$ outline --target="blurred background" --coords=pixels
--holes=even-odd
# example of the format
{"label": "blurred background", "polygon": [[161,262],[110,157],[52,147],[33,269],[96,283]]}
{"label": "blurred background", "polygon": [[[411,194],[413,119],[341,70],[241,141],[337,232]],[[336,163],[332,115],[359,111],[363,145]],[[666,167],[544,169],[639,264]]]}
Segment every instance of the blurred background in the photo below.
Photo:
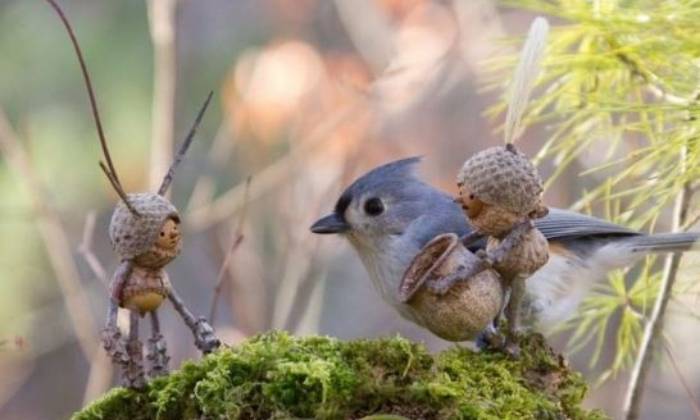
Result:
{"label": "blurred background", "polygon": [[[483,92],[485,61],[514,54],[517,49],[503,39],[524,34],[534,15],[490,1],[446,0],[156,0],[149,1],[63,0],[62,4],[75,29],[90,70],[112,156],[126,191],[155,190],[170,161],[173,148],[184,138],[209,90],[215,98],[174,181],[171,198],[183,215],[185,235],[183,254],[167,267],[173,283],[193,312],[209,316],[218,287],[213,323],[220,337],[230,345],[272,327],[300,334],[325,334],[345,339],[400,334],[421,341],[434,351],[452,346],[402,319],[376,295],[358,258],[341,238],[313,236],[307,229],[314,220],[332,208],[338,195],[354,178],[377,165],[408,156],[422,155],[421,176],[450,193],[455,193],[454,177],[466,156],[501,140],[495,129],[501,122],[483,117],[486,109],[499,101],[501,91]],[[107,283],[118,262],[108,242],[107,225],[117,197],[96,164],[101,155],[82,77],[69,40],[54,11],[43,1],[3,0],[0,4],[0,321],[0,419],[63,419],[111,387],[117,379],[97,340],[107,309]],[[692,418],[692,412],[678,376],[663,362],[653,372],[646,395],[644,418]],[[666,330],[676,349],[675,359],[691,389],[700,392],[698,322],[670,313]],[[578,178],[578,173],[604,158],[591,150],[547,191],[546,201],[553,206],[568,207],[596,180]],[[167,303],[159,312],[175,368],[185,359],[198,357],[188,330]],[[586,403],[617,417],[628,376],[624,372],[591,392]],[[592,349],[585,348],[570,357],[574,366],[592,379],[596,373],[589,365]],[[544,133],[530,129],[519,146],[532,155],[542,146]],[[566,333],[550,337],[555,348],[566,350]],[[613,338],[604,346],[603,359],[614,358]],[[539,167],[545,176],[552,173],[553,165],[546,161]]]}

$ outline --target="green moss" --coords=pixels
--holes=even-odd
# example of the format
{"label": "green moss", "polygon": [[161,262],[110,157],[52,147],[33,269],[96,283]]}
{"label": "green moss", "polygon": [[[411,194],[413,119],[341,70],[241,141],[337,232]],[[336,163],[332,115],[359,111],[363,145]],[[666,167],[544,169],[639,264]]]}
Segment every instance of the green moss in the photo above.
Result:
{"label": "green moss", "polygon": [[369,416],[373,419],[419,418],[432,419],[563,419],[592,419],[605,418],[600,413],[583,410],[580,405],[587,388],[580,374],[570,371],[562,358],[551,351],[539,335],[528,336],[523,343],[523,357],[517,362],[497,353],[478,353],[456,347],[434,356],[430,355],[423,346],[399,337],[387,339],[344,341],[323,337],[295,338],[281,331],[257,336],[236,347],[224,349],[197,362],[186,362],[179,371],[151,382],[145,390],[140,392],[119,388],[113,390],[74,416],[74,420],[111,419],[138,420],[143,419],[216,418],[249,419],[320,418],[325,419],[358,418]]}

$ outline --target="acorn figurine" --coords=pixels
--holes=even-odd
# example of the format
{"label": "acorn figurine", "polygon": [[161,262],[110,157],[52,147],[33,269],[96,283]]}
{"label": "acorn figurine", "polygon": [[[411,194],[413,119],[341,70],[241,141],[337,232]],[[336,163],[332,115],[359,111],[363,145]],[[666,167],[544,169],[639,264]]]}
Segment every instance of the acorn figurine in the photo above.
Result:
{"label": "acorn figurine", "polygon": [[[103,345],[113,360],[123,368],[123,381],[127,387],[140,388],[146,383],[143,362],[142,345],[138,338],[138,319],[148,314],[151,320],[152,334],[148,342],[148,352],[147,359],[150,363],[149,376],[154,377],[167,373],[169,359],[164,339],[161,333],[156,311],[165,299],[169,299],[193,334],[196,347],[204,353],[209,353],[220,346],[220,341],[216,338],[210,325],[203,317],[197,318],[188,310],[172,286],[164,267],[180,254],[181,246],[180,219],[178,211],[164,196],[172,179],[176,167],[190,144],[197,126],[211,99],[210,93],[185,141],[178,152],[177,156],[157,193],[139,193],[125,194],[113,171],[101,164],[103,170],[122,199],[114,210],[109,227],[109,235],[113,247],[122,260],[113,277],[110,287],[110,306],[107,322],[102,335]],[[130,322],[128,339],[124,340],[117,325],[117,314],[119,306],[130,311]]]}
{"label": "acorn figurine", "polygon": [[483,237],[487,237],[486,249],[476,253],[483,263],[462,267],[452,274],[428,283],[427,287],[435,294],[444,295],[460,282],[467,282],[487,266],[496,270],[511,293],[505,312],[509,324],[504,349],[513,355],[518,355],[517,335],[521,302],[525,293],[525,280],[548,261],[549,253],[548,244],[544,236],[534,225],[533,220],[545,216],[549,210],[542,204],[543,183],[535,167],[526,156],[517,150],[513,142],[521,134],[520,121],[538,72],[549,24],[542,18],[536,18],[531,26],[514,78],[505,126],[505,146],[486,149],[467,159],[457,177],[459,195],[457,199],[474,231],[462,239],[464,246]]}
{"label": "acorn figurine", "polygon": [[[195,132],[214,93],[210,92],[186,138],[176,155],[156,194],[152,193],[125,194],[112,161],[103,131],[95,96],[81,50],[69,21],[58,4],[53,0],[47,0],[58,15],[68,33],[77,56],[86,86],[99,140],[106,163],[99,162],[100,167],[121,199],[112,216],[109,228],[109,234],[113,247],[120,257],[121,262],[114,274],[110,286],[110,302],[106,325],[102,332],[103,346],[114,362],[122,367],[122,379],[125,385],[132,388],[140,388],[145,385],[142,346],[138,336],[138,319],[149,313],[151,319],[152,335],[148,342],[148,359],[151,365],[149,373],[152,377],[167,373],[169,359],[156,312],[163,300],[169,299],[193,333],[196,346],[205,354],[219,347],[220,341],[214,336],[212,328],[204,318],[196,318],[185,306],[171,285],[164,267],[178,255],[181,249],[180,220],[177,209],[164,197],[172,181],[175,170],[192,142]],[[117,324],[118,307],[130,310],[129,336],[124,340]]]}
{"label": "acorn figurine", "polygon": [[[125,385],[132,388],[140,388],[145,385],[142,346],[138,336],[139,318],[150,314],[152,334],[148,342],[148,359],[151,365],[149,373],[152,377],[167,373],[169,359],[156,312],[163,301],[168,298],[194,334],[195,344],[203,353],[209,353],[220,346],[220,342],[214,335],[213,330],[204,317],[197,318],[187,309],[171,285],[164,267],[178,255],[181,249],[180,219],[177,209],[164,197],[174,177],[175,171],[191,143],[197,128],[213,96],[210,92],[186,138],[180,147],[156,194],[152,193],[126,194],[117,175],[108,149],[88,71],[79,45],[68,20],[59,5],[53,0],[47,0],[57,13],[67,31],[77,56],[86,86],[99,140],[106,163],[99,162],[100,167],[121,199],[114,211],[110,222],[109,231],[110,240],[121,261],[113,276],[110,286],[110,302],[106,325],[102,332],[103,346],[114,362],[122,367],[122,378]],[[117,324],[118,307],[130,310],[129,336],[124,340]]]}
{"label": "acorn figurine", "polygon": [[475,155],[466,161],[458,177],[459,198],[457,200],[461,205],[467,218],[476,231],[476,235],[488,236],[486,251],[480,254],[501,276],[510,290],[510,297],[505,315],[508,321],[508,334],[505,341],[509,352],[517,353],[516,335],[519,324],[520,305],[525,292],[525,280],[546,263],[549,257],[548,243],[545,237],[533,224],[532,220],[547,215],[548,209],[542,205],[541,198],[543,190],[542,182],[533,164],[510,143],[504,147],[489,148]]}

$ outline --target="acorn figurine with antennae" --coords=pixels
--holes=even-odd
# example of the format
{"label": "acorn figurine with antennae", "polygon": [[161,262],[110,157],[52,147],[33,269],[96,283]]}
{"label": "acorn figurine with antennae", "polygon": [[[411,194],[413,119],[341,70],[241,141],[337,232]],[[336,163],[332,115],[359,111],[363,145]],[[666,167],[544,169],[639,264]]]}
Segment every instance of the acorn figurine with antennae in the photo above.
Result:
{"label": "acorn figurine with antennae", "polygon": [[[143,193],[123,194],[121,186],[111,172],[102,164],[103,169],[123,198],[114,210],[109,227],[109,234],[113,247],[122,261],[113,278],[111,286],[111,301],[107,324],[103,332],[103,345],[114,361],[123,366],[124,382],[128,387],[139,388],[145,384],[141,343],[138,339],[138,320],[147,314],[151,317],[152,335],[148,342],[148,360],[151,365],[150,376],[157,376],[167,373],[168,356],[165,342],[159,328],[159,323],[156,311],[165,299],[169,299],[193,333],[196,347],[206,354],[219,347],[220,341],[213,335],[213,330],[204,317],[197,318],[187,309],[173,288],[164,267],[178,255],[181,249],[180,217],[177,210],[164,196],[172,179],[175,168],[189,146],[196,128],[211,98],[211,92],[198,116],[196,121],[157,193]],[[118,306],[130,310],[130,329],[128,338],[124,341],[117,326],[117,312]]]}
{"label": "acorn figurine with antennae", "polygon": [[[122,377],[125,385],[132,388],[142,388],[145,384],[142,344],[139,340],[138,331],[139,318],[149,314],[153,333],[148,341],[148,353],[147,358],[151,365],[149,373],[151,377],[166,374],[169,359],[164,338],[160,332],[160,326],[156,311],[165,299],[169,299],[193,334],[196,347],[204,353],[209,353],[220,346],[220,342],[215,336],[212,328],[204,317],[197,318],[188,310],[172,286],[164,267],[178,255],[181,249],[180,219],[177,209],[164,197],[174,177],[175,170],[192,142],[195,132],[214,93],[210,92],[185,140],[179,149],[157,193],[145,193],[125,194],[112,161],[102,127],[94,93],[82,53],[69,21],[55,0],[46,0],[57,13],[68,34],[77,56],[86,86],[99,140],[107,164],[100,162],[100,166],[121,199],[114,211],[109,228],[109,234],[113,247],[121,259],[110,285],[110,303],[106,325],[102,333],[103,346],[114,362],[122,367]],[[118,307],[126,308],[130,314],[128,338],[124,339],[117,324]]]}

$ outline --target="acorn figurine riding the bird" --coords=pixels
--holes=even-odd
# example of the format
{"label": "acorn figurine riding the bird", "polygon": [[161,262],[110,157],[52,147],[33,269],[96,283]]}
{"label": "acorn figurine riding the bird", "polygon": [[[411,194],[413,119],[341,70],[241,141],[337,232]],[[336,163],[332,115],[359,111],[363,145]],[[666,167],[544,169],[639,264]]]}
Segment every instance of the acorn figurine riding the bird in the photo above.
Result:
{"label": "acorn figurine riding the bird", "polygon": [[[519,354],[518,335],[520,308],[525,292],[525,280],[546,263],[549,257],[548,244],[545,237],[534,225],[533,220],[545,216],[549,210],[542,204],[543,183],[536,169],[526,156],[517,150],[513,143],[520,135],[520,121],[537,75],[548,29],[547,20],[538,17],[532,24],[514,79],[505,127],[506,146],[488,148],[467,159],[457,177],[459,196],[455,201],[459,203],[474,231],[461,239],[458,248],[459,262],[448,263],[447,253],[435,253],[436,245],[445,240],[441,234],[423,248],[407,270],[399,290],[400,298],[418,312],[418,316],[435,334],[458,341],[460,334],[451,333],[449,337],[440,334],[446,325],[460,325],[465,332],[461,338],[472,336],[484,329],[486,342],[515,356]],[[494,309],[502,300],[504,290],[510,291],[505,312],[509,328],[503,341],[491,324],[494,318],[486,319],[483,314],[494,313],[496,325],[500,318],[501,309]],[[486,248],[477,252],[475,258],[466,247],[486,237]],[[452,310],[451,320],[434,319],[436,313],[447,313],[443,307],[460,307],[459,311]],[[494,272],[500,277],[500,282],[484,280],[493,278]],[[463,318],[458,324],[453,321]]]}
{"label": "acorn figurine riding the bird", "polygon": [[[47,0],[57,13],[67,31],[76,53],[86,85],[100,143],[107,164],[100,162],[100,166],[121,199],[113,213],[109,227],[110,240],[121,261],[113,276],[110,286],[110,302],[106,325],[102,333],[103,346],[114,362],[122,367],[122,377],[124,385],[133,388],[142,388],[145,384],[142,343],[138,339],[138,328],[139,318],[149,315],[151,321],[152,333],[148,343],[149,375],[152,377],[167,374],[169,358],[156,311],[165,299],[169,299],[193,334],[196,347],[205,354],[219,348],[220,344],[207,320],[202,317],[197,318],[188,310],[172,286],[164,267],[178,255],[181,249],[180,218],[177,209],[164,197],[174,177],[175,170],[192,142],[195,132],[214,93],[209,94],[185,140],[179,149],[157,193],[125,193],[112,162],[102,128],[94,93],[81,51],[70,24],[55,0]],[[124,338],[117,324],[118,311],[120,307],[129,310],[130,317],[128,338]]]}

